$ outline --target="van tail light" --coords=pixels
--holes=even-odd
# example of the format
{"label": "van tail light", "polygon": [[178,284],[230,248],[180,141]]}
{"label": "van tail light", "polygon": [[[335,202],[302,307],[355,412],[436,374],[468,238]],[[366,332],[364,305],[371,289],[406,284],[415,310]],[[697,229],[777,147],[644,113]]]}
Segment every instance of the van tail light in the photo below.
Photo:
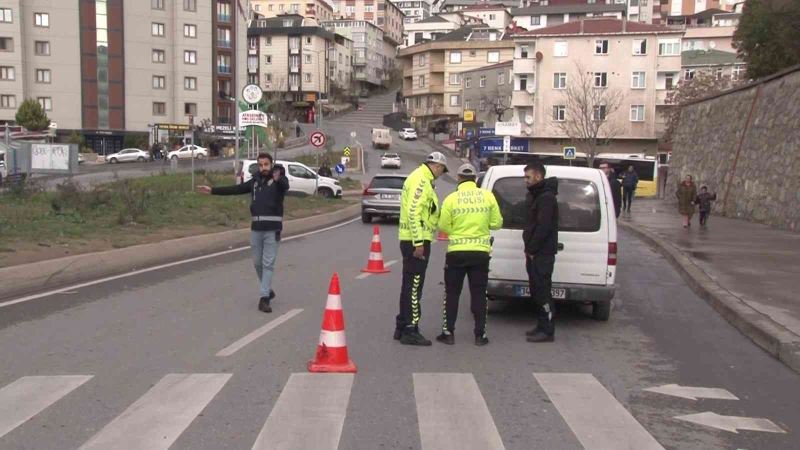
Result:
{"label": "van tail light", "polygon": [[369,190],[369,186],[365,188],[362,193],[362,196],[375,196],[378,194]]}
{"label": "van tail light", "polygon": [[608,245],[608,255],[607,264],[610,266],[616,266],[617,262],[617,243],[615,242],[609,242]]}

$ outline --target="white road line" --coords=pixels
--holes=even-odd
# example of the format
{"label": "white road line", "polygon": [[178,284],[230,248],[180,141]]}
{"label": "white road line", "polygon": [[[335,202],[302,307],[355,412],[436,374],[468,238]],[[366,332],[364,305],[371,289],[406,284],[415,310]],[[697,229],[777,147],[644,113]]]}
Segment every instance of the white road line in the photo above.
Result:
{"label": "white road line", "polygon": [[[41,298],[103,283],[162,269],[176,266],[212,258],[238,252],[249,249],[250,245],[236,248],[164,264],[95,280],[65,287],[0,303],[0,308]],[[284,238],[281,241],[288,241],[327,231],[350,224],[360,219],[355,217],[354,219],[335,225],[321,229]]]}
{"label": "white road line", "polygon": [[504,448],[501,438],[483,397],[472,374],[464,373],[413,373],[413,380],[422,449],[427,450],[500,450]]}
{"label": "white road line", "polygon": [[159,382],[79,449],[104,449],[127,450],[140,449],[145,450],[168,449],[229,380],[232,374],[167,374]]}
{"label": "white road line", "polygon": [[654,449],[663,450],[663,448],[605,388],[592,374],[570,373],[534,373],[535,377],[568,425],[585,449],[628,449],[647,450]]}
{"label": "white road line", "polygon": [[354,374],[318,374],[294,373],[290,377],[265,423],[254,445],[252,450],[337,450],[346,414],[354,378]]}
{"label": "white road line", "polygon": [[68,375],[66,376],[28,376],[20,378],[0,390],[0,438],[30,419],[92,378],[92,375]]}
{"label": "white road line", "polygon": [[268,332],[302,312],[304,309],[293,309],[271,321],[231,344],[216,354],[217,357],[225,357],[230,356],[239,350],[262,336]]}
{"label": "white road line", "polygon": [[[359,280],[364,279],[371,275],[374,275],[371,273],[365,273],[358,274],[355,278]],[[399,261],[397,260],[393,260],[386,262],[384,265],[385,269],[393,265]]]}

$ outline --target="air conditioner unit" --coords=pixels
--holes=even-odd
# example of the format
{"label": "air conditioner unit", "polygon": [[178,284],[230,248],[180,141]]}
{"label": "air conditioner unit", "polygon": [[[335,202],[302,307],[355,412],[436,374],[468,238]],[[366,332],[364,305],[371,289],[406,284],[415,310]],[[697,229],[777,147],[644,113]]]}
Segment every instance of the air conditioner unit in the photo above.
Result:
{"label": "air conditioner unit", "polygon": [[529,125],[532,125],[534,122],[534,117],[531,115],[526,115],[525,119],[525,123]]}

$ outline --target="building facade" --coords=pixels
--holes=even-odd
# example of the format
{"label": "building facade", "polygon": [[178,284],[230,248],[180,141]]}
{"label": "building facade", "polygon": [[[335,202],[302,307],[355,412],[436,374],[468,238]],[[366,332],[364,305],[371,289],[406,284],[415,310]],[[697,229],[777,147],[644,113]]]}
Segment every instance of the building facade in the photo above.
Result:
{"label": "building facade", "polygon": [[459,24],[447,20],[437,15],[428,18],[405,26],[405,43],[400,47],[403,48],[426,42],[424,41],[434,40],[438,37],[443,36],[459,28]]}
{"label": "building facade", "polygon": [[502,30],[509,26],[511,24],[512,18],[508,10],[502,5],[480,4],[464,8],[460,11],[463,15],[476,18],[490,27],[495,29]]}
{"label": "building facade", "polygon": [[517,25],[528,30],[534,30],[591,17],[609,17],[619,19],[624,19],[626,12],[626,5],[618,3],[579,3],[551,4],[535,4],[527,7],[511,9],[511,14]]}
{"label": "building facade", "polygon": [[383,32],[383,37],[392,43],[396,46],[403,42],[403,34],[404,14],[395,4],[388,0],[335,0],[334,3],[337,18],[360,21],[366,21],[380,28]]}
{"label": "building facade", "polygon": [[345,36],[338,34],[334,34],[334,44],[329,54],[329,68],[330,72],[329,77],[331,83],[339,88],[351,92],[353,80],[353,64],[352,60],[353,48],[353,41]]}
{"label": "building facade", "polygon": [[311,18],[321,21],[334,19],[334,13],[333,6],[324,0],[250,0],[252,11],[264,18],[269,18],[284,14],[293,14],[300,15],[304,17]]}
{"label": "building facade", "polygon": [[688,81],[692,80],[697,75],[701,73],[711,76],[718,80],[737,82],[746,80],[746,67],[744,63],[738,59],[735,53],[716,50],[689,50],[682,52],[682,71],[681,80]]}
{"label": "building facade", "polygon": [[356,94],[361,93],[365,94],[381,86],[387,72],[387,59],[383,30],[370,22],[362,20],[341,19],[323,22],[322,26],[331,33],[338,34],[352,41],[352,77]]}
{"label": "building facade", "polygon": [[[461,79],[463,91],[463,109],[466,114],[462,115],[466,127],[471,121],[473,126],[493,127],[497,121],[509,121],[513,115],[512,98],[514,84],[513,77],[513,61],[506,61],[501,63],[485,66],[475,69],[468,70],[461,73]],[[468,120],[470,111],[472,115],[472,120]]]}
{"label": "building facade", "polygon": [[403,20],[405,25],[415,23],[428,18],[431,16],[431,5],[430,0],[415,0],[411,1],[405,0],[393,0],[393,3],[403,12],[404,16]]}

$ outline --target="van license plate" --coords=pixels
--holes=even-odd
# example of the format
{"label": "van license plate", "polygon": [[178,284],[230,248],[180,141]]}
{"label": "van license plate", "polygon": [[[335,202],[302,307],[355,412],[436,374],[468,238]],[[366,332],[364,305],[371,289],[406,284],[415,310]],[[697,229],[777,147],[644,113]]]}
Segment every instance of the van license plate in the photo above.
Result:
{"label": "van license plate", "polygon": [[[515,293],[517,297],[530,297],[530,293],[529,286],[517,285],[515,288]],[[551,288],[551,295],[553,299],[566,299],[566,288]]]}
{"label": "van license plate", "polygon": [[399,199],[399,194],[381,194],[381,199],[390,200],[395,200]]}

